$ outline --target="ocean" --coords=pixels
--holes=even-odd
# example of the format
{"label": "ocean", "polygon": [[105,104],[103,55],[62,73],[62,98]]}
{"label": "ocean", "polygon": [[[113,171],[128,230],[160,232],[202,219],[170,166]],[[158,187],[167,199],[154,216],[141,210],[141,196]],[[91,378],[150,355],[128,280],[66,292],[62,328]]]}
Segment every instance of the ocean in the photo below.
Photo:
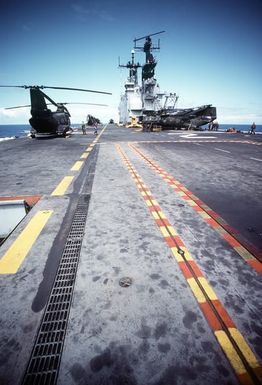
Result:
{"label": "ocean", "polygon": [[[22,137],[26,137],[30,132],[30,128],[31,128],[29,124],[21,124],[19,125],[0,125],[0,141],[11,139],[19,138]],[[244,124],[220,124],[219,127],[219,131],[225,131],[230,128],[234,128],[241,131],[241,132],[246,133],[249,131],[250,125]],[[256,133],[258,133],[262,134],[262,125],[257,125],[256,129]],[[207,129],[207,126],[203,126],[203,129]],[[74,126],[79,126],[75,124]]]}
{"label": "ocean", "polygon": [[[234,128],[237,130],[242,132],[243,133],[248,133],[249,129],[250,131],[250,127],[252,123],[252,122],[249,124],[220,124],[219,127],[218,131],[228,131],[226,130],[230,128]],[[256,128],[256,133],[258,133],[262,134],[262,125],[258,125],[257,123]],[[207,129],[207,125],[202,127],[204,128],[202,129]]]}
{"label": "ocean", "polygon": [[0,141],[11,139],[14,139],[20,137],[26,137],[30,132],[31,126],[28,124],[21,125],[23,124],[19,125],[0,125]]}
{"label": "ocean", "polygon": [[[0,125],[0,141],[25,137],[30,133],[31,127],[29,124],[23,124],[15,125],[11,124],[9,125]],[[78,125],[72,125],[75,127]]]}

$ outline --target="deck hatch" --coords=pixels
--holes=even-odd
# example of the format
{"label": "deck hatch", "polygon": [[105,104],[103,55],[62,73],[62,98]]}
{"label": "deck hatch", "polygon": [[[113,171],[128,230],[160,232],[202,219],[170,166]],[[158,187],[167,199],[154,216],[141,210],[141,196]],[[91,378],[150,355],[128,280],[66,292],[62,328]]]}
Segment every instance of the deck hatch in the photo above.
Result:
{"label": "deck hatch", "polygon": [[33,385],[40,384],[51,385],[56,384],[63,347],[74,287],[81,247],[88,210],[90,195],[82,194],[79,199],[68,236],[65,245],[57,272],[52,290],[49,298],[30,359],[23,381],[23,385]]}
{"label": "deck hatch", "polygon": [[29,212],[34,205],[38,202],[41,196],[38,195],[34,196],[16,196],[0,197],[0,247],[9,236]]}

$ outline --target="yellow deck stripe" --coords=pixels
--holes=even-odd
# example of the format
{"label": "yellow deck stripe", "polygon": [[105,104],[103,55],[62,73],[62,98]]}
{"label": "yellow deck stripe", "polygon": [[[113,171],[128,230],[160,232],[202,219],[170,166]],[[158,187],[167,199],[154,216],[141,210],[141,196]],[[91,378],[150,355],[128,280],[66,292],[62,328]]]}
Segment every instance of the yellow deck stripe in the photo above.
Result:
{"label": "yellow deck stripe", "polygon": [[89,154],[85,152],[81,155],[80,159],[81,158],[82,159],[86,159],[87,158]]}
{"label": "yellow deck stripe", "polygon": [[214,332],[218,341],[224,352],[228,358],[231,364],[235,370],[237,374],[242,374],[246,373],[246,370],[240,358],[232,344],[225,332],[221,330]]}
{"label": "yellow deck stripe", "polygon": [[82,166],[84,162],[82,161],[76,161],[74,165],[72,166],[71,171],[79,171]]}
{"label": "yellow deck stripe", "polygon": [[4,255],[0,261],[0,274],[15,274],[24,260],[37,238],[53,212],[53,210],[46,210],[44,211],[38,211],[24,229]]}
{"label": "yellow deck stripe", "polygon": [[176,258],[177,262],[184,262],[185,260],[189,261],[193,261],[193,259],[191,255],[187,249],[183,246],[180,246],[180,248],[183,252],[184,259],[181,254],[178,253],[178,251],[177,247],[171,247],[171,250],[174,257]]}
{"label": "yellow deck stripe", "polygon": [[62,179],[62,180],[58,185],[54,191],[53,191],[51,195],[54,196],[64,195],[65,192],[69,186],[72,181],[74,177],[72,176],[67,176]]}
{"label": "yellow deck stripe", "polygon": [[152,199],[151,201],[154,206],[158,206],[158,202],[156,200]]}
{"label": "yellow deck stripe", "polygon": [[175,237],[176,236],[178,235],[174,228],[171,226],[166,226],[169,231],[170,234]]}
{"label": "yellow deck stripe", "polygon": [[[190,287],[194,294],[196,298],[199,303],[202,303],[206,301],[206,299],[195,278],[188,278],[187,280]],[[198,277],[198,280],[203,288],[204,292],[205,292],[211,301],[216,300],[218,299],[215,293],[204,277]]]}
{"label": "yellow deck stripe", "polygon": [[239,331],[235,328],[229,328],[229,332],[236,342],[239,348],[245,357],[247,361],[252,368],[258,368],[261,366],[260,365],[254,354],[249,347],[244,338]]}
{"label": "yellow deck stripe", "polygon": [[189,201],[188,199],[188,204],[191,206],[199,206],[195,203],[197,202],[194,202],[191,198]]}
{"label": "yellow deck stripe", "polygon": [[[159,211],[152,211],[151,213],[154,219],[159,219],[158,212]],[[152,203],[150,201],[146,201],[146,203],[148,202]]]}
{"label": "yellow deck stripe", "polygon": [[159,226],[159,228],[164,238],[165,237],[170,237],[170,235],[167,230],[165,226]]}
{"label": "yellow deck stripe", "polygon": [[196,278],[188,278],[187,281],[192,291],[196,298],[199,303],[203,303],[206,302],[206,299],[198,284],[195,279]]}
{"label": "yellow deck stripe", "polygon": [[199,215],[200,215],[205,219],[210,219],[211,217],[209,214],[204,211],[199,211]]}
{"label": "yellow deck stripe", "polygon": [[193,259],[191,255],[187,249],[185,249],[187,248],[183,246],[179,247],[183,250],[185,259],[188,261],[192,261]]}
{"label": "yellow deck stripe", "polygon": [[218,299],[215,293],[212,288],[209,284],[207,280],[203,277],[198,277],[198,279],[204,290],[207,295],[208,295],[209,299],[213,301],[213,300],[217,300]]}
{"label": "yellow deck stripe", "polygon": [[178,251],[177,247],[171,247],[171,249],[172,253],[175,258],[177,262],[184,262],[184,260],[182,256],[178,253]]}

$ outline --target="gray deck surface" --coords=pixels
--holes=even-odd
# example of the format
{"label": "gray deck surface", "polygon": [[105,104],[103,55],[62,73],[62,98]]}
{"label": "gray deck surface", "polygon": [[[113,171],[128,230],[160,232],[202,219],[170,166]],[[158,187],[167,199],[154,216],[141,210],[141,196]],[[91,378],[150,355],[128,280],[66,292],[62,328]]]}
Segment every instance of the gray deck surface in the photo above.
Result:
{"label": "gray deck surface", "polygon": [[[211,132],[175,132],[145,133],[109,125],[79,171],[71,171],[72,167],[94,138],[90,132],[86,136],[76,134],[67,139],[59,138],[45,140],[19,139],[0,143],[0,197],[22,195],[39,195],[43,196],[0,249],[0,260],[38,210],[54,210],[52,215],[23,262],[16,274],[0,274],[0,384],[17,385],[21,383],[27,367],[37,333],[52,287],[79,195],[85,193],[91,194],[70,312],[57,381],[58,385],[77,384],[84,385],[113,384],[147,385],[191,384],[239,384],[237,376],[217,341],[190,288],[133,180],[115,145],[120,145],[185,245],[258,360],[262,363],[262,278],[224,239],[167,184],[127,144],[134,141],[136,146],[216,212],[247,241],[262,250],[262,211],[261,186],[262,136],[249,137],[242,134],[231,134]],[[51,196],[52,192],[64,176],[75,176],[64,196]],[[128,287],[120,287],[119,280],[123,277],[130,277],[133,283]],[[93,181],[84,193],[83,187],[87,174]]]}

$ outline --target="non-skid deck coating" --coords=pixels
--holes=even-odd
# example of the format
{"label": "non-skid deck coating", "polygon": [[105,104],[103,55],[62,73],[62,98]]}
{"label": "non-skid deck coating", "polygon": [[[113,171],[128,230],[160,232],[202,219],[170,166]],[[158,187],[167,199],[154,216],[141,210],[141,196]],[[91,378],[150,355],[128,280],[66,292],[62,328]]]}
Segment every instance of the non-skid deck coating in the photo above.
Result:
{"label": "non-skid deck coating", "polygon": [[[258,261],[262,231],[258,217],[262,215],[261,197],[258,186],[262,178],[258,159],[262,159],[261,138],[215,133],[199,133],[186,139],[183,132],[142,133],[109,125],[99,137],[75,135],[68,139],[57,139],[46,141],[19,140],[0,144],[2,161],[1,178],[5,177],[5,184],[1,183],[0,196],[41,195],[41,199],[0,249],[0,259],[9,252],[36,214],[48,210],[52,213],[16,272],[1,274],[0,384],[21,384],[29,367],[30,357],[37,345],[46,312],[50,310],[56,272],[66,272],[67,286],[73,287],[71,306],[67,314],[63,346],[59,346],[59,358],[53,360],[58,372],[52,377],[49,363],[43,358],[38,367],[47,384],[191,384],[261,384],[262,342],[261,307],[261,265]],[[73,226],[81,242],[78,266],[59,266],[60,258],[62,263],[78,202],[82,194],[88,194],[89,204],[84,233]],[[46,165],[35,164],[30,170],[31,178],[23,167],[19,174],[7,159],[16,148],[19,162],[28,165],[26,151],[31,150],[30,166],[35,157],[46,155]],[[131,278],[131,286],[123,287],[119,283],[123,277]],[[205,216],[215,213],[216,220]],[[86,182],[90,185],[83,191]],[[48,352],[52,359],[52,348]],[[252,197],[251,203],[247,191]]]}

